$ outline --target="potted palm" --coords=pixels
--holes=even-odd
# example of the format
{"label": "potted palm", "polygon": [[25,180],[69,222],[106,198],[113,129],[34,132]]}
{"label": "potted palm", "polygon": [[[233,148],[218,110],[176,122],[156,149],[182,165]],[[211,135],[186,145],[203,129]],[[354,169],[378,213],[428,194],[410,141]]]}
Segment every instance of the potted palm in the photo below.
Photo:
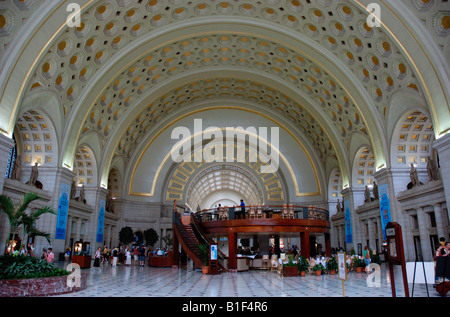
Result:
{"label": "potted palm", "polygon": [[334,275],[335,274],[337,269],[338,269],[338,265],[337,261],[335,257],[330,257],[327,262],[326,265],[327,270],[330,275]]}
{"label": "potted palm", "polygon": [[309,271],[309,264],[305,257],[301,256],[298,259],[298,270],[300,274],[300,276],[305,276]]}
{"label": "potted palm", "polygon": [[200,250],[200,257],[203,263],[203,265],[201,269],[203,274],[207,274],[209,271],[209,245],[207,244],[198,244],[198,246]]}
{"label": "potted palm", "polygon": [[361,273],[364,267],[365,267],[365,263],[364,260],[359,258],[360,257],[355,257],[354,259],[353,257],[352,263],[357,273]]}
{"label": "potted palm", "polygon": [[298,269],[296,264],[294,264],[292,259],[290,257],[288,263],[283,264],[283,276],[298,276]]}
{"label": "potted palm", "polygon": [[312,271],[314,271],[317,276],[320,276],[321,275],[323,270],[325,270],[325,267],[320,263],[318,264],[317,264],[312,267]]}

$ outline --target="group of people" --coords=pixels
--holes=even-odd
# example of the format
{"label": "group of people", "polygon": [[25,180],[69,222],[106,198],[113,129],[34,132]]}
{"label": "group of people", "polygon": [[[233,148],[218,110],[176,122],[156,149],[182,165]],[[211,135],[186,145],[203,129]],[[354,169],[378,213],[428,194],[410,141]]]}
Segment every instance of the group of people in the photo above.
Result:
{"label": "group of people", "polygon": [[94,267],[100,267],[100,264],[110,263],[114,267],[123,264],[126,266],[132,266],[132,260],[133,258],[134,265],[145,266],[145,262],[147,253],[152,251],[147,251],[147,248],[143,245],[137,245],[132,247],[126,246],[124,249],[122,246],[116,247],[109,249],[105,246],[103,248],[99,247],[96,251],[94,255]]}
{"label": "group of people", "polygon": [[[436,249],[434,257],[435,269],[436,271],[436,264],[437,258],[442,257],[449,257],[450,255],[450,242],[445,242],[445,238],[441,237],[439,242],[440,242],[438,247]],[[443,281],[443,277],[442,277],[435,275],[435,282],[433,286],[436,287],[436,285],[442,281]]]}
{"label": "group of people", "polygon": [[[11,252],[13,256],[18,256],[18,255],[22,256],[35,257],[35,248],[34,243],[28,243],[26,247],[25,244],[21,244],[20,251],[17,249]],[[41,256],[41,258],[51,264],[54,260],[54,254],[51,247],[47,249],[47,248],[44,247]]]}

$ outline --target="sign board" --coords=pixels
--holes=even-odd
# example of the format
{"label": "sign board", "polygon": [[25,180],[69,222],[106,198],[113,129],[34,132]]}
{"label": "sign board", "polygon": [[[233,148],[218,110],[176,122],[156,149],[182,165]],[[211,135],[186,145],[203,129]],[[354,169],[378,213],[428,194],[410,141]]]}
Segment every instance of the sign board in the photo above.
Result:
{"label": "sign board", "polygon": [[71,186],[61,182],[60,197],[58,204],[57,219],[55,234],[55,239],[59,239],[64,240],[66,237],[66,230],[68,213],[69,205],[69,201]]}
{"label": "sign board", "polygon": [[344,252],[338,252],[338,278],[344,281],[348,280],[347,279],[346,257],[346,253]]}
{"label": "sign board", "polygon": [[380,200],[380,206],[381,224],[384,238],[386,239],[386,234],[385,230],[386,226],[391,220],[390,202],[389,197],[389,189],[388,184],[383,184],[378,187],[378,189]]}
{"label": "sign board", "polygon": [[217,252],[217,244],[211,244],[210,247],[210,260],[215,261],[218,259],[217,254],[218,250]]}
{"label": "sign board", "polygon": [[345,242],[348,243],[353,243],[352,234],[351,214],[350,207],[350,201],[348,200],[346,201],[344,201],[345,223]]}

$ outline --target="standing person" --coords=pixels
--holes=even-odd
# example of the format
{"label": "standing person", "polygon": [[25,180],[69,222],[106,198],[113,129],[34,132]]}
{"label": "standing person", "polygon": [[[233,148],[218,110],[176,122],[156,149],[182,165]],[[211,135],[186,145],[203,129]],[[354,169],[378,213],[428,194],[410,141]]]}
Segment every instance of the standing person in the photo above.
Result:
{"label": "standing person", "polygon": [[100,266],[101,250],[101,249],[99,246],[94,256],[94,267],[95,267],[99,268]]}
{"label": "standing person", "polygon": [[441,245],[436,249],[435,254],[434,262],[435,266],[435,283],[432,287],[436,287],[436,285],[445,280],[444,277],[437,276],[436,271],[437,258],[439,257],[443,257],[450,256],[450,242],[442,242],[443,237],[442,239],[441,237]]}
{"label": "standing person", "polygon": [[131,265],[131,253],[128,246],[127,248],[126,246],[125,255],[125,265],[127,266]]}
{"label": "standing person", "polygon": [[47,261],[48,263],[52,263],[54,259],[54,253],[52,252],[52,248],[48,248]]}
{"label": "standing person", "polygon": [[112,252],[113,259],[112,264],[113,267],[116,267],[117,266],[118,256],[118,252],[117,247],[115,247]]}
{"label": "standing person", "polygon": [[240,206],[242,218],[245,219],[245,204],[242,198],[240,201]]}
{"label": "standing person", "polygon": [[21,256],[26,256],[27,254],[27,252],[25,246],[26,245],[22,245],[20,253]]}
{"label": "standing person", "polygon": [[365,269],[366,273],[369,273],[369,266],[371,262],[370,253],[368,246],[365,246],[363,253],[365,265]]}
{"label": "standing person", "polygon": [[134,261],[134,265],[137,265],[138,259],[138,254],[139,256],[138,251],[138,247],[134,247],[133,251]]}
{"label": "standing person", "polygon": [[142,267],[144,267],[145,263],[145,247],[142,245],[140,245],[139,250],[139,265]]}
{"label": "standing person", "polygon": [[41,256],[41,260],[42,259],[46,261],[47,261],[47,252],[46,248],[43,248],[43,252]]}

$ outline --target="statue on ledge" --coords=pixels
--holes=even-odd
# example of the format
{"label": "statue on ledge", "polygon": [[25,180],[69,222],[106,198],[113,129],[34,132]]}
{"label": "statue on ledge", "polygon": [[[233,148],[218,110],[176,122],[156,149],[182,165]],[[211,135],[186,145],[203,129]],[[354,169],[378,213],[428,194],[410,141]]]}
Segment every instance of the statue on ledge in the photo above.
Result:
{"label": "statue on ledge", "polygon": [[30,176],[29,185],[36,186],[36,181],[37,183],[39,173],[38,168],[38,164],[36,161],[35,164],[32,168],[31,174]]}
{"label": "statue on ledge", "polygon": [[11,179],[16,180],[20,180],[21,170],[21,157],[19,154],[14,161],[13,169],[11,175]]}
{"label": "statue on ledge", "polygon": [[341,213],[343,210],[343,209],[340,202],[339,197],[336,205],[337,213]]}
{"label": "statue on ledge", "polygon": [[371,201],[370,191],[367,185],[366,184],[365,189],[364,198],[365,196],[364,202],[366,203],[370,203]]}
{"label": "statue on ledge", "polygon": [[374,200],[378,200],[379,198],[378,187],[375,181],[373,182],[373,186],[372,193],[373,191]]}
{"label": "statue on ledge", "polygon": [[429,156],[427,158],[427,170],[429,178],[430,181],[439,179],[439,175],[437,166],[433,159]]}
{"label": "statue on ledge", "polygon": [[71,185],[70,198],[70,199],[74,200],[75,199],[77,190],[75,180],[73,180]]}
{"label": "statue on ledge", "polygon": [[411,162],[410,167],[411,165],[410,174],[411,183],[413,187],[415,186],[419,186],[420,184],[418,177],[418,174],[416,169],[413,164]]}
{"label": "statue on ledge", "polygon": [[84,186],[83,184],[80,190],[80,192],[79,201],[84,203],[85,204],[86,204],[85,195],[85,191]]}

